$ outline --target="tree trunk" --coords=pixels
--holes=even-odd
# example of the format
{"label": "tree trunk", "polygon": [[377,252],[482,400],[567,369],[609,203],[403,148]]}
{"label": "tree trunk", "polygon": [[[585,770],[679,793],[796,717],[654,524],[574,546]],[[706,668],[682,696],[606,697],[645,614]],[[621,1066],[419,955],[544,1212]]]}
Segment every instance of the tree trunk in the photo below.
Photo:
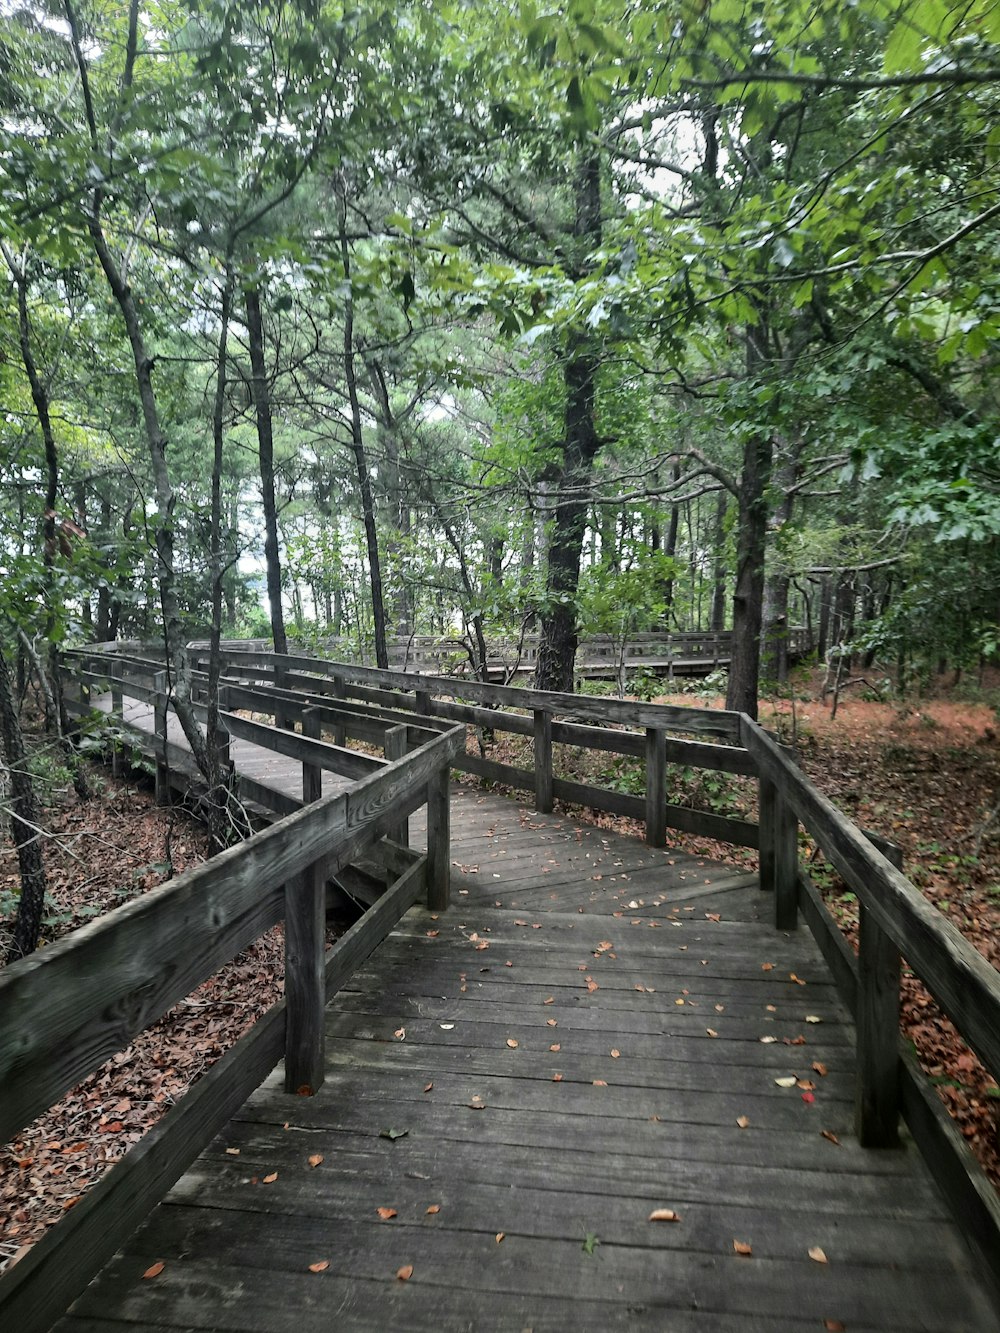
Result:
{"label": "tree trunk", "polygon": [[13,937],[6,954],[6,962],[10,963],[33,952],[38,944],[46,885],[40,836],[40,812],[30,774],[7,661],[0,646],[0,740],[10,774],[12,798],[10,804],[11,834],[17,852],[20,877],[20,895]]}
{"label": "tree trunk", "polygon": [[351,265],[346,226],[346,206],[342,199],[340,219],[340,247],[347,293],[345,299],[343,350],[345,375],[350,407],[352,447],[355,459],[366,539],[373,615],[376,663],[380,669],[389,669],[386,636],[386,619],[379,548],[370,471],[363,438],[361,412],[358,394],[355,358],[353,295],[351,289]]}
{"label": "tree trunk", "polygon": [[[556,505],[550,528],[545,596],[542,611],[535,683],[538,689],[572,692],[575,654],[578,642],[576,598],[587,510],[586,491],[600,446],[595,427],[595,399],[598,358],[585,334],[572,335],[564,368],[565,404],[565,430],[561,471],[556,493]],[[586,150],[577,180],[575,236],[581,240],[580,277],[590,268],[590,252],[601,243],[600,157],[595,150]]]}
{"label": "tree trunk", "polygon": [[273,429],[270,398],[264,354],[262,321],[259,293],[255,288],[249,288],[244,292],[252,375],[252,393],[256,416],[265,536],[264,548],[270,620],[275,654],[287,654],[287,641],[282,602],[282,588],[274,475]]}
{"label": "tree trunk", "polygon": [[716,634],[725,631],[726,617],[727,573],[725,565],[725,522],[730,496],[728,491],[720,490],[717,499],[713,531],[713,592],[710,629]]}

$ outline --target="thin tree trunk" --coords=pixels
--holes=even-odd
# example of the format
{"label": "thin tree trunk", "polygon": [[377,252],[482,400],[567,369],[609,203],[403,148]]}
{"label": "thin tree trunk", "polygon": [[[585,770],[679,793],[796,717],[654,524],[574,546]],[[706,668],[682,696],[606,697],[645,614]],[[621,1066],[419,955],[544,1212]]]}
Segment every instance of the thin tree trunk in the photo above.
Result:
{"label": "thin tree trunk", "polygon": [[254,288],[247,288],[244,292],[252,376],[252,392],[256,417],[265,537],[264,546],[269,612],[275,654],[287,654],[287,638],[282,605],[282,586],[274,473],[273,425],[263,343],[263,328],[259,292]]}
{"label": "thin tree trunk", "polygon": [[6,961],[10,963],[33,952],[38,945],[46,884],[39,830],[42,821],[30,774],[7,660],[0,646],[0,738],[11,781],[11,834],[17,853],[20,876],[20,893],[13,937],[6,954]]}
{"label": "thin tree trunk", "polygon": [[730,496],[726,490],[721,490],[717,497],[713,531],[713,594],[711,616],[711,631],[719,634],[725,630],[726,618],[727,574],[725,563],[725,522]]}
{"label": "thin tree trunk", "polygon": [[363,438],[361,412],[357,386],[354,332],[353,296],[350,290],[351,263],[347,237],[345,209],[342,205],[340,225],[341,252],[347,291],[345,300],[343,348],[345,375],[351,414],[351,434],[364,522],[369,569],[377,667],[388,669],[388,657],[386,637],[386,618],[378,538],[369,465]]}

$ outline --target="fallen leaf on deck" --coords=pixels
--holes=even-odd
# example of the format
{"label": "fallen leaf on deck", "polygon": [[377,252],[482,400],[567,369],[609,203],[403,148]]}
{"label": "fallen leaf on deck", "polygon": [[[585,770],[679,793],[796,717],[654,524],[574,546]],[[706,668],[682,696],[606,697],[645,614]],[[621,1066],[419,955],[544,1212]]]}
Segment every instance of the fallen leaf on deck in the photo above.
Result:
{"label": "fallen leaf on deck", "polygon": [[561,1043],[550,1044],[549,1051],[555,1053],[561,1050]]}
{"label": "fallen leaf on deck", "polygon": [[620,1058],[621,1052],[616,1048],[612,1048],[610,1053],[611,1057],[615,1059]]}
{"label": "fallen leaf on deck", "polygon": [[151,1279],[156,1277],[164,1271],[165,1265],[164,1261],[157,1261],[145,1270],[142,1275],[143,1279]]}
{"label": "fallen leaf on deck", "polygon": [[404,1040],[406,1035],[405,1028],[401,1027],[394,1031],[394,1037],[399,1040]]}
{"label": "fallen leaf on deck", "polygon": [[598,1080],[593,1080],[593,1086],[603,1087],[607,1087],[608,1083],[604,1080],[596,1079]]}
{"label": "fallen leaf on deck", "polygon": [[239,1148],[231,1147],[226,1147],[225,1152],[229,1155],[240,1155],[241,1150]]}
{"label": "fallen leaf on deck", "polygon": [[518,1048],[519,1044],[518,1040],[513,1038],[506,1038],[506,1044],[508,1048],[514,1049]]}
{"label": "fallen leaf on deck", "polygon": [[437,1215],[440,1211],[440,1205],[436,1204],[431,1204],[426,1210],[426,1215]]}
{"label": "fallen leaf on deck", "polygon": [[812,1024],[818,1024],[822,1022],[822,1020],[819,1016],[813,1015],[805,1015],[805,1022]]}
{"label": "fallen leaf on deck", "polygon": [[711,921],[716,922],[720,922],[722,918],[720,913],[706,913],[706,918]]}
{"label": "fallen leaf on deck", "polygon": [[387,1220],[397,1216],[397,1209],[383,1206],[376,1209],[378,1216],[383,1220]]}
{"label": "fallen leaf on deck", "polygon": [[810,1091],[814,1090],[816,1085],[813,1081],[806,1079],[798,1079],[796,1086],[806,1091]]}
{"label": "fallen leaf on deck", "polygon": [[412,1263],[398,1268],[396,1275],[397,1279],[403,1281],[408,1281],[412,1276],[414,1269]]}
{"label": "fallen leaf on deck", "polygon": [[322,1261],[318,1261],[308,1266],[309,1271],[315,1273],[320,1273],[326,1271],[329,1267],[329,1260],[324,1260]]}
{"label": "fallen leaf on deck", "polygon": [[771,1044],[776,1043],[778,1039],[772,1035],[767,1035],[759,1038],[759,1041],[764,1044]]}
{"label": "fallen leaf on deck", "polygon": [[423,1091],[425,1094],[433,1089],[433,1082],[429,1082],[424,1086]]}
{"label": "fallen leaf on deck", "polygon": [[846,1333],[846,1327],[841,1321],[833,1319],[826,1319],[824,1322],[824,1329],[829,1333]]}
{"label": "fallen leaf on deck", "polygon": [[826,1065],[819,1061],[815,1061],[812,1065],[813,1070],[821,1076],[826,1076],[828,1073],[828,1069]]}
{"label": "fallen leaf on deck", "polygon": [[546,1020],[546,1025],[552,1027],[558,1026],[558,1021],[554,1019]]}
{"label": "fallen leaf on deck", "polygon": [[449,1031],[455,1028],[455,1023],[440,1023],[439,1026],[442,1030]]}
{"label": "fallen leaf on deck", "polygon": [[278,1177],[278,1172],[276,1171],[264,1176],[262,1183],[267,1184],[273,1183]]}
{"label": "fallen leaf on deck", "polygon": [[750,1125],[750,1121],[749,1117],[745,1115],[742,1115],[737,1118],[736,1123],[741,1129],[745,1129]]}
{"label": "fallen leaf on deck", "polygon": [[824,1264],[828,1263],[827,1256],[821,1247],[815,1246],[808,1249],[808,1254],[811,1259],[818,1263]]}
{"label": "fallen leaf on deck", "polygon": [[802,1099],[804,1103],[811,1104],[815,1102],[815,1098],[814,1093],[810,1091],[802,1092]]}
{"label": "fallen leaf on deck", "polygon": [[543,1005],[550,1005],[554,1003],[554,997],[550,996],[543,1000]]}
{"label": "fallen leaf on deck", "polygon": [[796,1076],[785,1076],[776,1078],[774,1081],[777,1086],[785,1088],[790,1088],[796,1085]]}
{"label": "fallen leaf on deck", "polygon": [[789,973],[789,979],[796,984],[803,986],[807,984],[805,980],[801,979],[794,973]]}
{"label": "fallen leaf on deck", "polygon": [[706,1028],[706,1032],[709,1037],[714,1038],[718,1038],[718,1032],[711,1028]]}
{"label": "fallen leaf on deck", "polygon": [[599,988],[597,983],[593,979],[588,977],[586,980],[586,984],[588,992],[593,993]]}
{"label": "fallen leaf on deck", "polygon": [[840,1146],[840,1140],[834,1132],[829,1130],[821,1130],[821,1136],[836,1146]]}
{"label": "fallen leaf on deck", "polygon": [[505,1237],[505,1232],[501,1231],[495,1234],[495,1242],[498,1244],[502,1242]]}
{"label": "fallen leaf on deck", "polygon": [[742,1256],[748,1257],[752,1255],[752,1246],[748,1243],[733,1239],[733,1246],[735,1253]]}
{"label": "fallen leaf on deck", "polygon": [[468,1104],[471,1109],[480,1110],[485,1108],[485,1104],[477,1094]]}
{"label": "fallen leaf on deck", "polygon": [[308,1163],[310,1167],[316,1168],[322,1163],[324,1159],[322,1154],[314,1154],[308,1157]]}
{"label": "fallen leaf on deck", "polygon": [[408,1129],[383,1128],[379,1132],[379,1137],[393,1141],[408,1135]]}
{"label": "fallen leaf on deck", "polygon": [[766,962],[761,965],[761,970],[766,971],[770,971],[774,969],[775,964],[772,962]]}
{"label": "fallen leaf on deck", "polygon": [[563,1081],[563,1075],[560,1073],[558,1073],[553,1076],[552,1081],[558,1082],[559,1081]]}
{"label": "fallen leaf on deck", "polygon": [[679,1214],[670,1209],[663,1208],[654,1210],[648,1217],[648,1221],[657,1221],[678,1222],[681,1220]]}
{"label": "fallen leaf on deck", "polygon": [[596,1233],[586,1233],[582,1247],[583,1252],[588,1255],[593,1256],[600,1241]]}
{"label": "fallen leaf on deck", "polygon": [[437,930],[428,930],[425,935],[430,938],[434,938],[438,936],[440,932]]}

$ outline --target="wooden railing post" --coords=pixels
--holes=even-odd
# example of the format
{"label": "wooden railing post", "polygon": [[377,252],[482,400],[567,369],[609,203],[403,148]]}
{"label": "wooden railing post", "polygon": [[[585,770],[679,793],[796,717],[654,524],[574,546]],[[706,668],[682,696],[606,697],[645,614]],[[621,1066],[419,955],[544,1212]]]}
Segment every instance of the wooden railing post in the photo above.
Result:
{"label": "wooden railing post", "polygon": [[645,793],[645,839],[648,846],[663,847],[666,842],[666,731],[661,728],[647,728],[645,751],[646,786]]}
{"label": "wooden railing post", "polygon": [[761,889],[774,893],[774,912],[775,928],[783,930],[794,930],[798,923],[798,870],[797,819],[775,784],[762,776],[759,783],[759,877]]}
{"label": "wooden railing post", "polygon": [[[211,739],[219,769],[223,772],[228,772],[231,765],[230,734],[219,716],[217,720],[214,735]],[[229,711],[229,696],[228,687],[221,685],[218,689],[218,709],[220,716],[223,711]]]}
{"label": "wooden railing post", "polygon": [[858,1140],[863,1147],[894,1147],[898,1145],[899,1091],[899,1022],[901,958],[897,948],[876,922],[869,908],[860,903],[858,974],[856,1025],[857,1042],[856,1063],[855,1123]]}
{"label": "wooden railing post", "polygon": [[167,755],[167,721],[168,711],[167,688],[167,672],[155,672],[154,679],[153,718],[155,777],[155,801],[158,806],[170,804],[169,765]]}
{"label": "wooden railing post", "polygon": [[551,711],[537,708],[534,712],[534,770],[535,810],[541,813],[550,813],[553,808],[552,720]]}
{"label": "wooden railing post", "polygon": [[[117,716],[118,723],[124,724],[123,694],[121,689],[116,682],[112,682],[110,691],[111,703],[111,717]],[[112,744],[112,776],[116,778],[120,777],[123,769],[122,741],[118,740]]]}
{"label": "wooden railing post", "polygon": [[285,971],[284,988],[286,1008],[285,1067],[285,1091],[299,1095],[314,1095],[324,1082],[325,1040],[324,1012],[325,1004],[325,880],[320,863],[315,863],[285,886]]}
{"label": "wooden railing post", "polygon": [[420,714],[426,716],[430,716],[432,712],[431,696],[430,691],[424,690],[416,690],[415,695],[416,711]]}
{"label": "wooden railing post", "polygon": [[449,769],[445,767],[427,781],[427,867],[428,907],[433,911],[447,910],[450,900],[450,812]]}
{"label": "wooden railing post", "polygon": [[[283,701],[275,699],[275,723],[276,727],[287,730],[294,730],[294,717],[287,704]],[[281,690],[285,689],[286,665],[275,659],[275,690]]]}
{"label": "wooden railing post", "polygon": [[[322,798],[322,768],[318,765],[302,760],[303,802],[308,805]],[[321,740],[321,712],[315,708],[305,707],[301,712],[302,736],[317,740]]]}
{"label": "wooden railing post", "polygon": [[[384,757],[391,762],[404,758],[407,752],[407,727],[401,724],[388,729],[384,736]],[[409,845],[409,821],[405,819],[387,829],[387,837],[405,846]]]}
{"label": "wooden railing post", "polygon": [[[334,674],[332,677],[334,698],[341,700],[346,699],[346,681],[343,674]],[[338,721],[335,725],[333,738],[335,744],[342,747],[346,745],[346,727],[344,721]]]}

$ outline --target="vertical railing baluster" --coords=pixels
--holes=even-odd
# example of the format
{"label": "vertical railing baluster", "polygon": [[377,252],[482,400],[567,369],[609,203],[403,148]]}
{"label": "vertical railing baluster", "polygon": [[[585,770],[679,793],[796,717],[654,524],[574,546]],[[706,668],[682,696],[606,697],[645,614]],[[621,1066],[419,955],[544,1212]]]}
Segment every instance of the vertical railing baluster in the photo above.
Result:
{"label": "vertical railing baluster", "polygon": [[554,797],[553,792],[552,715],[551,711],[537,708],[534,712],[534,774],[535,810],[541,813],[550,813],[553,808]]}
{"label": "vertical railing baluster", "polygon": [[646,777],[645,798],[645,839],[648,845],[659,847],[665,846],[666,840],[666,731],[661,728],[646,728],[645,760]]}
{"label": "vertical railing baluster", "polygon": [[313,1095],[324,1083],[325,1043],[324,1011],[325,1007],[325,877],[320,863],[315,863],[285,885],[285,971],[284,988],[286,1008],[285,1091],[302,1095]]}

